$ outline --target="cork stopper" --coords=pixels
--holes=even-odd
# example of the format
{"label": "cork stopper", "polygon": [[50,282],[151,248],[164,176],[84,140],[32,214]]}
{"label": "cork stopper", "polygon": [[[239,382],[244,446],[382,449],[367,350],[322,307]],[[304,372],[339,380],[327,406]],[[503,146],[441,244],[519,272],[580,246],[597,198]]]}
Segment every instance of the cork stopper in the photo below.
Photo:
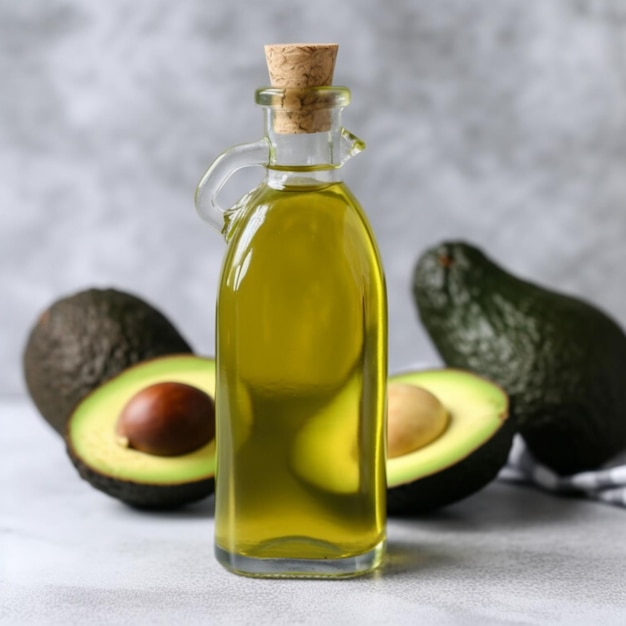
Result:
{"label": "cork stopper", "polygon": [[265,54],[272,87],[285,88],[331,86],[332,82],[336,57],[338,49],[338,44],[275,44],[265,46]]}
{"label": "cork stopper", "polygon": [[286,90],[281,103],[282,107],[274,118],[274,129],[276,133],[287,134],[323,132],[330,129],[331,116],[324,99],[308,88],[331,86],[338,48],[338,44],[274,44],[265,46],[265,53],[271,85],[272,87]]}

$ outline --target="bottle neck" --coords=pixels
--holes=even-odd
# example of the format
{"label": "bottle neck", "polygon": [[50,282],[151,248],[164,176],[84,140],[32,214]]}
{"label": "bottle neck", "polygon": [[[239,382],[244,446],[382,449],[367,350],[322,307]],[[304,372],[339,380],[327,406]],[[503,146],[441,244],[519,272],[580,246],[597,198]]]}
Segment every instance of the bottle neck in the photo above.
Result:
{"label": "bottle neck", "polygon": [[346,133],[341,125],[341,111],[350,101],[349,89],[340,87],[323,87],[319,88],[286,89],[268,88],[256,90],[256,102],[264,109],[265,137],[270,147],[269,161],[267,167],[269,185],[279,188],[288,185],[305,185],[335,182],[341,180],[340,167],[350,155],[346,153]]}
{"label": "bottle neck", "polygon": [[271,186],[279,188],[288,185],[303,185],[338,182],[342,179],[340,167],[342,160],[339,154],[340,140],[340,129],[331,128],[330,131],[314,133],[284,134],[274,132],[271,122],[266,125],[266,138],[270,145],[270,154],[267,169],[268,182]]}

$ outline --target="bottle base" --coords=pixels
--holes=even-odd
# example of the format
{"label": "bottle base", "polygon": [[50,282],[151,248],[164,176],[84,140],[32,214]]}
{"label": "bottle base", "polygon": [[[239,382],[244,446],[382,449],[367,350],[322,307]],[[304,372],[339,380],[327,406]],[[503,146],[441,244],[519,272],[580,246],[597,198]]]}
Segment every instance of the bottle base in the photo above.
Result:
{"label": "bottle base", "polygon": [[218,545],[215,546],[215,555],[219,563],[229,571],[243,576],[261,578],[347,578],[361,576],[373,571],[382,564],[387,542],[383,540],[368,552],[349,557],[335,558],[304,559],[290,558],[263,558],[251,557],[226,551]]}

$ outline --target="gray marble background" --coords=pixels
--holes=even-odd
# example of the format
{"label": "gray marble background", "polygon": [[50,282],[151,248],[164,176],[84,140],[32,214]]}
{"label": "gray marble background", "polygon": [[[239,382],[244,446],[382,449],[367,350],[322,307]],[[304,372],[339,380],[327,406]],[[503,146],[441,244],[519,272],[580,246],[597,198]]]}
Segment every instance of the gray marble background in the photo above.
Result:
{"label": "gray marble background", "polygon": [[[344,115],[344,125],[368,142],[368,150],[346,166],[346,179],[371,218],[384,259],[389,287],[391,369],[435,357],[410,298],[410,275],[416,259],[425,248],[447,238],[463,238],[479,245],[510,269],[536,281],[593,300],[626,325],[626,3],[620,0],[405,0],[317,1],[115,0],[0,0],[0,393],[22,393],[21,354],[27,333],[39,313],[56,298],[92,286],[113,286],[140,294],[166,312],[200,353],[213,353],[216,284],[225,244],[195,213],[192,193],[203,170],[220,151],[236,143],[256,140],[262,132],[261,114],[252,101],[254,88],[267,84],[262,44],[289,41],[339,41],[336,83],[351,86],[354,102]],[[232,183],[233,198],[249,184],[245,177]]]}

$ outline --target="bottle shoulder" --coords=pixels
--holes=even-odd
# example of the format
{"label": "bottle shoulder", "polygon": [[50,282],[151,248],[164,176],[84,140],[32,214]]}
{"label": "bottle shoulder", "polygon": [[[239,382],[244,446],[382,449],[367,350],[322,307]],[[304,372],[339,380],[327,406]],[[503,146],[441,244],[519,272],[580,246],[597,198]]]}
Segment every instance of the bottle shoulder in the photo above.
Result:
{"label": "bottle shoulder", "polygon": [[344,246],[344,241],[349,239],[353,245],[360,241],[365,245],[376,247],[372,230],[368,220],[357,199],[342,181],[329,184],[312,186],[294,186],[278,189],[262,184],[236,204],[227,216],[229,248],[248,248],[252,245],[277,248],[276,253],[280,253],[279,247],[291,242],[298,242],[301,246],[326,245]]}

